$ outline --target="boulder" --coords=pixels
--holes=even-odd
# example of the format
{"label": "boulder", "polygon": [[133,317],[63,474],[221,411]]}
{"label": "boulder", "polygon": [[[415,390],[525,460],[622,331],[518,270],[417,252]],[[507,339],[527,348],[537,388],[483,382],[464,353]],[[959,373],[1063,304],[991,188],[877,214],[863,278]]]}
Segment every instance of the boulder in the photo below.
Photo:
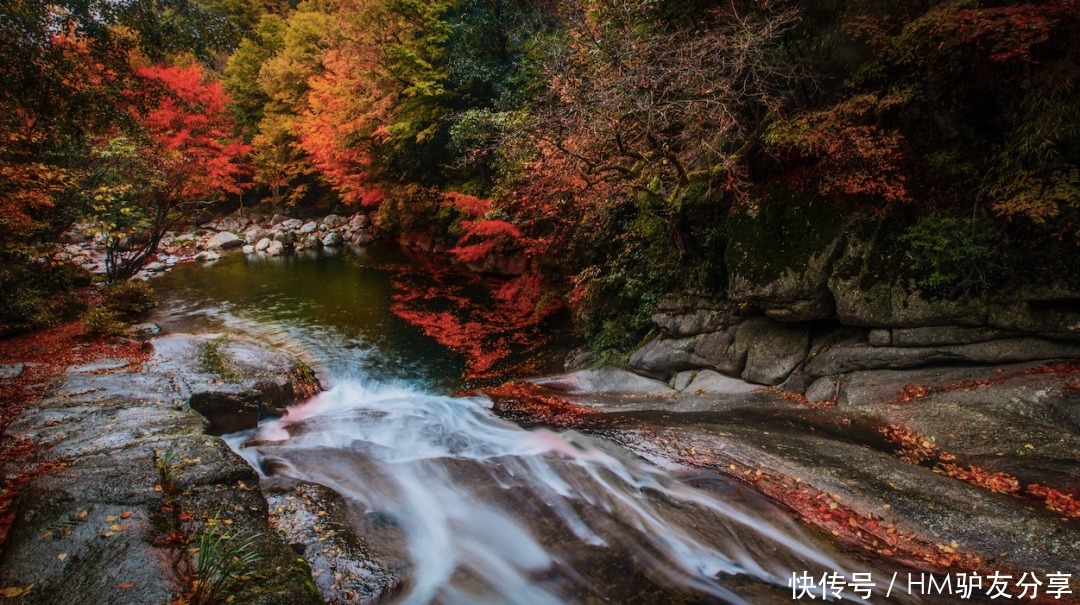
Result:
{"label": "boulder", "polygon": [[204,251],[200,252],[193,257],[197,261],[214,261],[219,260],[221,256],[217,253],[212,251]]}
{"label": "boulder", "polygon": [[240,238],[232,232],[224,231],[211,236],[205,243],[204,248],[208,250],[225,250],[240,247],[244,245],[244,240]]}
{"label": "boulder", "polygon": [[335,232],[331,232],[325,236],[322,240],[323,246],[328,247],[337,247],[343,245],[344,241],[340,233]]}
{"label": "boulder", "polygon": [[358,212],[351,217],[348,222],[350,228],[356,230],[364,229],[370,224],[370,220],[366,214]]}
{"label": "boulder", "polygon": [[160,272],[165,270],[165,265],[160,262],[152,262],[145,265],[145,270],[154,273]]}
{"label": "boulder", "polygon": [[271,244],[273,240],[269,238],[265,237],[258,241],[258,242],[255,246],[255,252],[264,252]]}
{"label": "boulder", "polygon": [[270,226],[278,225],[286,221],[294,220],[289,217],[284,215],[274,214],[270,221]]}
{"label": "boulder", "polygon": [[244,254],[250,254],[255,252],[255,246],[249,244],[243,246],[242,250]]}
{"label": "boulder", "polygon": [[283,254],[285,250],[284,244],[280,241],[276,240],[269,244],[265,250],[265,254],[268,256],[277,256]]}
{"label": "boulder", "polygon": [[316,232],[308,235],[303,239],[303,244],[305,248],[314,249],[319,249],[323,247],[323,241]]}
{"label": "boulder", "polygon": [[600,368],[576,371],[571,373],[549,377],[534,379],[531,382],[550,390],[568,394],[603,394],[614,395],[627,394],[653,396],[674,394],[674,390],[666,383],[641,376],[621,369],[606,366]]}
{"label": "boulder", "polygon": [[279,242],[285,247],[292,247],[297,241],[297,235],[295,231],[291,230],[283,230],[274,234],[273,239],[274,241]]}
{"label": "boulder", "polygon": [[874,347],[865,342],[859,343],[844,342],[832,347],[827,347],[811,356],[804,367],[804,373],[813,376],[826,376],[865,370],[890,369],[904,369],[935,364],[975,363],[980,364],[995,364],[1080,357],[1080,342],[1054,340],[1035,337],[1021,337],[976,343],[927,347]]}
{"label": "boulder", "polygon": [[745,360],[745,351],[741,360],[732,355],[736,329],[732,327],[724,331],[712,332],[685,338],[658,338],[651,341],[632,355],[629,361],[630,368],[638,373],[655,378],[666,378],[669,373],[690,370],[707,368],[734,375],[742,371],[742,364]]}
{"label": "boulder", "polygon": [[314,232],[318,230],[319,226],[315,221],[309,221],[301,226],[298,230],[298,235],[306,235]]}
{"label": "boulder", "polygon": [[692,380],[684,387],[683,392],[693,394],[744,394],[754,392],[761,388],[759,385],[749,383],[739,379],[724,375],[712,370],[701,370],[694,375]]}
{"label": "boulder", "polygon": [[323,229],[328,230],[336,229],[344,226],[348,222],[346,218],[335,214],[330,214],[322,219],[321,225]]}
{"label": "boulder", "polygon": [[804,325],[790,325],[774,321],[767,318],[754,318],[738,324],[736,334],[737,352],[745,347],[747,351],[745,367],[741,375],[744,380],[765,385],[777,385],[784,381],[804,360],[809,347],[809,328]]}
{"label": "boulder", "polygon": [[304,222],[298,219],[288,219],[281,222],[279,226],[280,226],[281,230],[297,230],[303,226]]}
{"label": "boulder", "polygon": [[244,240],[248,244],[254,244],[266,237],[268,232],[263,228],[259,226],[253,226],[245,232]]}

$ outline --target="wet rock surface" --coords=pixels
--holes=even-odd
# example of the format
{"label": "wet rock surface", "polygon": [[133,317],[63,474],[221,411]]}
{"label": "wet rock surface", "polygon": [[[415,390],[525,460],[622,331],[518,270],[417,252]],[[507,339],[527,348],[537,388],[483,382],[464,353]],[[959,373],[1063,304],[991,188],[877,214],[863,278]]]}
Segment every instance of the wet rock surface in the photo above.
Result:
{"label": "wet rock surface", "polygon": [[[588,411],[573,427],[603,435],[652,460],[664,460],[724,473],[759,488],[772,481],[776,489],[765,491],[809,522],[877,555],[942,571],[944,559],[959,567],[1080,574],[1080,510],[1036,496],[1040,485],[1073,498],[1080,493],[1080,426],[1073,419],[1080,402],[1075,365],[1030,363],[993,367],[977,366],[871,371],[849,374],[810,389],[838,397],[839,404],[821,408],[772,388],[743,393],[729,384],[726,392],[692,392],[692,381],[677,395],[664,397],[578,392],[549,393]],[[847,515],[859,536],[831,526],[817,512],[817,503],[804,511],[804,494],[821,494]],[[496,399],[496,411],[519,420],[523,409],[512,400]],[[914,448],[927,454],[912,459],[911,443],[890,438],[897,435],[914,439]],[[870,519],[874,528],[887,528],[892,534],[875,534],[863,522]]]}
{"label": "wet rock surface", "polygon": [[[229,591],[234,603],[297,604],[322,602],[305,567],[268,526],[266,502],[258,491],[258,475],[221,440],[204,433],[209,423],[186,403],[189,398],[214,386],[214,378],[200,371],[190,358],[207,337],[171,336],[152,341],[160,345],[148,361],[108,360],[70,368],[59,383],[9,427],[12,438],[29,437],[39,444],[47,458],[61,460],[64,467],[31,480],[21,489],[14,507],[15,519],[0,558],[0,586],[34,586],[26,599],[35,603],[76,603],[157,604],[173,602],[189,590],[194,558],[187,546],[213,522],[240,536],[254,536],[252,547],[263,556],[248,580]],[[254,344],[235,342],[231,351],[244,364],[268,360],[273,354]],[[282,355],[276,364],[260,367],[268,377],[289,364]]]}

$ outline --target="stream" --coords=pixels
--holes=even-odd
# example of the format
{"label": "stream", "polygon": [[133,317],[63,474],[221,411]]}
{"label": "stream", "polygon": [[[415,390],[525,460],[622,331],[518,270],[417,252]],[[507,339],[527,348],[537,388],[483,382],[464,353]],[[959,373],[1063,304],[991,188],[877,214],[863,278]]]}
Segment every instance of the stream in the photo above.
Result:
{"label": "stream", "polygon": [[646,461],[597,436],[538,428],[526,429],[495,415],[485,397],[453,395],[463,389],[464,361],[392,314],[390,306],[396,272],[411,261],[395,248],[376,248],[269,258],[229,255],[211,266],[182,266],[154,282],[161,303],[153,319],[167,331],[210,331],[243,334],[302,355],[317,368],[328,390],[277,420],[264,422],[254,431],[226,436],[230,445],[264,475],[285,476],[330,487],[345,498],[352,509],[396,529],[407,564],[399,571],[403,579],[392,591],[377,596],[381,603],[790,603],[792,572],[867,571],[867,561],[856,562],[829,541],[808,534],[784,511],[731,480],[658,460]]}

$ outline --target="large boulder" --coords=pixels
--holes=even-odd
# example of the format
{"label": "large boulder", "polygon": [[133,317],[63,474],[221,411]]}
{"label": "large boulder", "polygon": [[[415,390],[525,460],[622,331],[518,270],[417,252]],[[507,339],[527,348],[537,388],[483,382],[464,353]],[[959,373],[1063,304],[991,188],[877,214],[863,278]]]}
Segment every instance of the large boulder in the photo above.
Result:
{"label": "large boulder", "polygon": [[321,225],[323,229],[328,230],[336,229],[345,226],[348,222],[346,218],[335,214],[330,214],[322,219]]}
{"label": "large boulder", "polygon": [[735,327],[722,331],[706,333],[684,338],[658,338],[651,341],[632,355],[628,363],[635,372],[651,377],[666,379],[669,373],[687,370],[710,368],[731,375],[738,375],[742,370],[742,365],[745,361],[745,351],[740,360],[734,353]]}
{"label": "large boulder", "polygon": [[720,330],[738,322],[739,318],[732,315],[728,309],[729,305],[724,302],[708,296],[692,294],[671,294],[662,298],[652,317],[652,322],[670,337],[686,337]]}
{"label": "large boulder", "polygon": [[244,240],[231,232],[225,231],[215,234],[206,241],[204,248],[208,250],[226,250],[240,247],[244,245]]}
{"label": "large boulder", "polygon": [[267,236],[267,231],[263,228],[259,226],[253,226],[246,231],[245,234],[244,239],[247,244],[255,244]]}
{"label": "large boulder", "polygon": [[777,385],[784,381],[805,359],[809,346],[810,339],[808,326],[802,325],[790,325],[773,321],[767,318],[753,318],[739,324],[736,334],[736,349],[741,351],[744,347],[747,352],[745,366],[741,375],[745,381],[766,385]]}
{"label": "large boulder", "polygon": [[937,364],[973,363],[980,364],[995,364],[1080,357],[1080,342],[1054,340],[1035,337],[1020,337],[975,343],[926,347],[875,347],[866,342],[853,343],[849,341],[825,348],[811,357],[803,368],[805,374],[816,377],[847,373],[863,370],[890,369],[904,369]]}
{"label": "large boulder", "polygon": [[340,233],[335,232],[331,232],[325,236],[322,240],[322,245],[326,247],[337,247],[343,245],[344,241]]}
{"label": "large boulder", "polygon": [[284,253],[285,249],[284,245],[281,241],[275,240],[269,244],[265,250],[265,254],[268,256],[278,256]]}
{"label": "large boulder", "polygon": [[298,235],[306,235],[314,232],[319,229],[319,225],[314,221],[310,221],[303,224],[298,230]]}
{"label": "large boulder", "polygon": [[273,241],[269,237],[264,237],[258,241],[254,248],[256,252],[262,252],[266,251]]}

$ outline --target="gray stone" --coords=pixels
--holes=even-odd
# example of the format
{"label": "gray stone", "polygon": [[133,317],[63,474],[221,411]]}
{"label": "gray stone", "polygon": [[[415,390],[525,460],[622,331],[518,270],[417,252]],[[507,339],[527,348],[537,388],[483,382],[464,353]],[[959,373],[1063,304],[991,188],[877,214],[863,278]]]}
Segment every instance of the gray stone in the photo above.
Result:
{"label": "gray stone", "polygon": [[160,262],[152,262],[145,265],[145,270],[151,272],[155,273],[163,271],[165,269],[165,265]]}
{"label": "gray stone", "polygon": [[247,245],[243,246],[242,251],[244,254],[250,254],[255,252],[255,246],[248,244],[250,245]]}
{"label": "gray stone", "polygon": [[10,364],[4,364],[0,365],[0,379],[14,379],[20,377],[25,370],[25,364],[21,363],[12,363]]}
{"label": "gray stone", "polygon": [[667,383],[641,376],[634,373],[607,366],[599,368],[578,371],[567,374],[531,380],[536,384],[553,391],[570,394],[605,394],[609,395],[630,394],[653,396],[660,395],[671,395],[675,392]]}
{"label": "gray stone", "polygon": [[266,250],[271,244],[273,240],[264,236],[263,238],[258,241],[254,248],[255,252],[262,252]]}
{"label": "gray stone", "polygon": [[343,245],[344,241],[340,233],[335,232],[331,232],[325,236],[322,240],[323,246],[328,247],[337,247]]}
{"label": "gray stone", "polygon": [[748,352],[742,378],[750,382],[767,385],[777,385],[784,381],[804,360],[809,347],[809,329],[805,326],[783,324],[766,318],[756,318],[739,323],[735,338],[739,348],[745,345]]}
{"label": "gray stone", "polygon": [[310,221],[302,225],[298,230],[298,235],[306,235],[314,232],[319,229],[319,225],[314,221]]}
{"label": "gray stone", "polygon": [[215,261],[221,258],[220,254],[210,251],[204,251],[200,252],[193,257],[195,261]]}
{"label": "gray stone", "polygon": [[270,226],[278,225],[286,221],[295,220],[287,216],[278,214],[274,214],[270,221]]}
{"label": "gray stone", "polygon": [[295,231],[291,230],[284,231],[280,231],[274,234],[273,239],[274,241],[279,242],[285,247],[292,247],[297,241],[297,235]]}
{"label": "gray stone", "polygon": [[253,245],[255,244],[267,236],[267,230],[257,225],[248,229],[245,233],[244,237],[245,243]]}
{"label": "gray stone", "polygon": [[911,347],[933,346],[976,343],[1019,336],[1019,334],[991,328],[979,327],[951,326],[928,326],[912,328],[895,328],[891,331],[892,335],[891,342],[892,346]]}
{"label": "gray stone", "polygon": [[759,385],[721,374],[715,371],[706,369],[697,372],[692,381],[682,390],[686,393],[695,394],[742,394],[751,393],[761,388]]}
{"label": "gray stone", "polygon": [[885,328],[887,329],[873,329],[868,332],[868,341],[871,346],[881,347],[886,346],[891,346],[893,342],[892,330]]}
{"label": "gray stone", "polygon": [[304,222],[298,219],[288,219],[283,221],[279,225],[280,229],[284,231],[294,231],[301,228],[303,226]]}
{"label": "gray stone", "polygon": [[276,241],[271,242],[265,250],[265,254],[268,256],[277,256],[283,254],[285,250],[285,248],[281,241],[274,240]]}
{"label": "gray stone", "polygon": [[670,386],[677,391],[681,392],[685,390],[694,379],[698,372],[697,370],[687,370],[676,373],[669,382]]}
{"label": "gray stone", "polygon": [[841,377],[824,376],[814,381],[805,391],[805,397],[809,403],[819,403],[838,396]]}
{"label": "gray stone", "polygon": [[718,331],[738,321],[732,319],[729,313],[720,310],[708,309],[695,309],[684,312],[657,312],[652,317],[653,323],[667,334],[673,337],[684,337],[697,335],[702,333]]}
{"label": "gray stone", "polygon": [[321,222],[322,228],[327,230],[336,229],[345,226],[348,222],[346,218],[335,214],[328,214]]}
{"label": "gray stone", "polygon": [[651,341],[633,354],[629,361],[630,367],[636,372],[656,378],[666,378],[669,373],[697,369],[714,369],[729,374],[736,374],[742,370],[741,363],[745,362],[745,353],[741,360],[731,354],[733,349],[732,344],[735,338],[735,329],[730,327],[727,331],[707,333],[685,338],[658,338]]}
{"label": "gray stone", "polygon": [[898,369],[911,368],[933,364],[966,363],[994,364],[1080,357],[1080,343],[1045,339],[1034,337],[1023,337],[959,345],[948,345],[936,347],[873,347],[866,344],[845,343],[824,349],[809,359],[804,367],[804,372],[813,376],[823,376],[871,369]]}
{"label": "gray stone", "polygon": [[204,248],[208,250],[215,250],[219,249],[224,250],[240,247],[244,245],[244,240],[240,238],[232,232],[224,231],[211,236],[204,244]]}
{"label": "gray stone", "polygon": [[144,323],[138,324],[132,326],[133,333],[144,335],[155,335],[161,333],[161,328],[158,324],[151,322]]}

